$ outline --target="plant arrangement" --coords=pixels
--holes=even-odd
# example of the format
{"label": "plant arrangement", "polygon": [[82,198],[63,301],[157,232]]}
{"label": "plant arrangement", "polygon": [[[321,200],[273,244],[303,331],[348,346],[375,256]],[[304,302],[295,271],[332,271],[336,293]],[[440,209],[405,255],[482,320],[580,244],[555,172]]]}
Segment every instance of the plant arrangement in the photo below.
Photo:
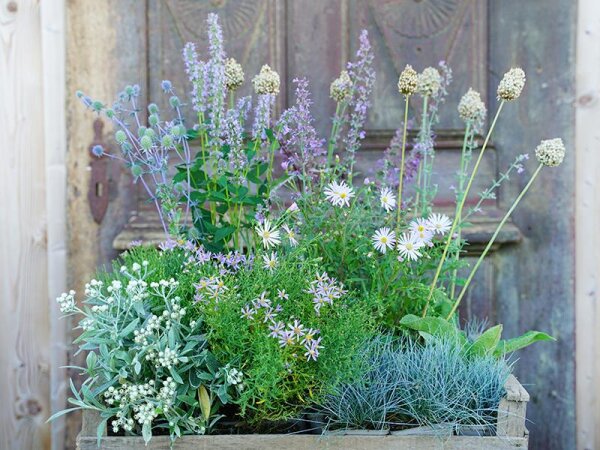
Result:
{"label": "plant arrangement", "polygon": [[[331,85],[330,95],[336,106],[329,137],[319,138],[310,112],[312,101],[307,79],[295,79],[295,103],[275,118],[274,107],[280,87],[279,75],[266,64],[252,80],[256,98],[237,96],[237,89],[246,81],[243,69],[234,59],[226,57],[218,16],[209,14],[207,23],[209,50],[207,60],[199,59],[194,43],[187,43],[182,55],[191,86],[190,98],[179,97],[170,81],[161,82],[169,104],[168,112],[151,103],[145,112],[139,108],[140,87],[127,85],[111,107],[78,92],[83,104],[114,122],[120,153],[109,153],[97,145],[94,154],[123,161],[155,205],[166,236],[159,248],[135,244],[115,262],[113,270],[100,274],[86,286],[84,306],[77,306],[73,291],[57,298],[62,313],[82,315],[77,343],[87,355],[84,385],[73,388],[72,409],[96,409],[114,433],[141,434],[147,442],[155,434],[181,435],[209,433],[219,429],[222,416],[265,432],[314,410],[325,417],[328,427],[381,428],[440,424],[491,424],[512,367],[509,354],[536,341],[553,339],[545,333],[532,331],[516,339],[501,340],[502,325],[467,333],[458,326],[457,310],[475,274],[499,232],[544,166],[558,166],[566,152],[561,139],[543,140],[535,150],[538,164],[465,279],[458,277],[458,270],[465,267],[463,230],[512,173],[525,173],[528,156],[523,154],[482,193],[478,204],[467,209],[466,202],[501,111],[519,98],[525,84],[525,73],[517,68],[507,71],[497,89],[499,105],[480,145],[478,137],[485,129],[487,110],[478,92],[468,89],[456,109],[466,128],[455,186],[456,203],[453,218],[435,210],[437,187],[434,178],[436,124],[453,76],[444,62],[418,73],[408,64],[399,76],[398,91],[405,113],[373,180],[358,180],[355,164],[362,140],[375,77],[372,51],[366,30],[361,33],[356,57]],[[186,107],[194,109],[195,124],[184,120]],[[408,151],[408,124],[417,131]],[[420,99],[421,108],[411,108],[413,98]]]}

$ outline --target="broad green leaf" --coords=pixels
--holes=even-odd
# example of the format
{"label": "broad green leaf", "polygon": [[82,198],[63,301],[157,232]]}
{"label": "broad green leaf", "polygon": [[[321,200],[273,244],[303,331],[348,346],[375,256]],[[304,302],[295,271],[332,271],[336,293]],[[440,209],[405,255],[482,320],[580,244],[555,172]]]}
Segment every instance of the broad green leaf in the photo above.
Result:
{"label": "broad green leaf", "polygon": [[556,341],[555,338],[543,332],[535,331],[531,330],[518,337],[506,340],[503,340],[499,342],[494,353],[495,356],[500,356],[521,349],[539,341]]}
{"label": "broad green leaf", "polygon": [[142,434],[145,444],[148,444],[152,437],[151,424],[151,422],[144,422],[142,429]]}
{"label": "broad green leaf", "polygon": [[214,240],[217,241],[221,241],[233,234],[236,230],[236,228],[232,226],[227,226],[220,228],[214,235]]}
{"label": "broad green leaf", "polygon": [[413,315],[406,315],[399,321],[400,325],[413,330],[428,333],[437,336],[445,336],[458,338],[462,335],[457,327],[450,322],[438,317],[420,317]]}
{"label": "broad green leaf", "polygon": [[475,341],[469,349],[469,353],[476,355],[481,355],[481,356],[493,353],[499,343],[503,327],[501,324],[495,326],[490,328],[480,335]]}

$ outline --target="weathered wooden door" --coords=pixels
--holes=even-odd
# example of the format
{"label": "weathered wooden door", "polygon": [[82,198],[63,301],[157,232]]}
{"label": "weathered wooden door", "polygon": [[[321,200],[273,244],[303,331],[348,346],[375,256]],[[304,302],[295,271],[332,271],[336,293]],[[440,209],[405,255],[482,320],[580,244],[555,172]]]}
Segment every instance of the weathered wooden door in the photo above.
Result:
{"label": "weathered wooden door", "polygon": [[[248,80],[267,62],[282,75],[283,87],[278,106],[283,109],[294,100],[290,81],[297,76],[307,76],[315,100],[314,111],[323,134],[328,127],[334,106],[327,96],[329,85],[356,50],[359,31],[366,27],[374,47],[377,78],[365,144],[360,155],[359,169],[368,175],[401,120],[402,103],[396,87],[398,75],[406,63],[420,70],[444,59],[454,72],[449,98],[441,110],[441,128],[437,138],[438,155],[435,165],[440,207],[449,204],[460,150],[460,123],[455,107],[469,86],[481,92],[492,114],[497,106],[495,90],[501,75],[511,66],[522,66],[529,79],[523,96],[503,112],[473,195],[484,187],[519,154],[533,151],[540,139],[562,136],[568,144],[573,141],[572,83],[574,3],[557,0],[534,1],[438,0],[164,0],[98,2],[93,9],[83,0],[70,4],[69,17],[79,39],[71,42],[73,55],[81,55],[77,48],[98,44],[112,65],[88,77],[74,72],[73,88],[85,88],[95,97],[114,94],[126,82],[139,83],[147,93],[149,101],[160,102],[160,81],[169,78],[180,92],[188,89],[180,52],[186,41],[195,41],[202,50],[206,48],[204,23],[208,12],[218,12],[223,26],[227,52],[242,63]],[[543,174],[503,233],[494,252],[481,269],[462,311],[463,318],[476,317],[504,324],[507,338],[533,328],[546,331],[558,338],[558,342],[540,344],[520,353],[516,374],[533,396],[529,412],[532,449],[569,449],[575,447],[574,370],[573,203],[573,163],[569,160],[559,169]],[[106,218],[100,226],[92,225],[83,196],[72,190],[71,225],[82,234],[97,232],[95,254],[74,241],[71,253],[75,269],[72,284],[81,285],[93,266],[105,262],[132,239],[156,237],[155,223],[146,214],[143,202],[129,186],[127,178],[114,171],[110,193],[111,200]],[[493,231],[499,216],[527,179],[515,178],[488,207],[469,233],[474,256]],[[87,164],[87,155],[71,155],[71,169]],[[79,129],[91,129],[91,117],[72,119]],[[127,226],[126,208],[133,206],[139,212]],[[71,138],[74,147],[88,145],[78,141],[89,130]],[[109,41],[101,41],[84,27],[91,26]],[[77,188],[88,189],[82,181]]]}

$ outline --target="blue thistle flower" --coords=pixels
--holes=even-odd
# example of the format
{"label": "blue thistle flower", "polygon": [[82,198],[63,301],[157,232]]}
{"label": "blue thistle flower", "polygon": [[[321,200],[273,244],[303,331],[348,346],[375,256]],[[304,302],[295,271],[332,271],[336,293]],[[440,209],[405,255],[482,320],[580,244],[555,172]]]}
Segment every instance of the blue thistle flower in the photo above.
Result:
{"label": "blue thistle flower", "polygon": [[172,83],[168,80],[164,80],[161,82],[161,86],[162,90],[166,93],[168,93],[172,92],[173,88],[172,87]]}
{"label": "blue thistle flower", "polygon": [[177,108],[181,106],[181,103],[178,97],[176,96],[171,96],[169,100],[169,103],[172,108]]}
{"label": "blue thistle flower", "polygon": [[154,103],[150,103],[148,106],[148,110],[150,114],[158,114],[159,110],[158,106]]}
{"label": "blue thistle flower", "polygon": [[103,156],[104,152],[104,150],[102,146],[100,145],[94,145],[91,150],[94,155],[95,156],[99,158],[99,157]]}

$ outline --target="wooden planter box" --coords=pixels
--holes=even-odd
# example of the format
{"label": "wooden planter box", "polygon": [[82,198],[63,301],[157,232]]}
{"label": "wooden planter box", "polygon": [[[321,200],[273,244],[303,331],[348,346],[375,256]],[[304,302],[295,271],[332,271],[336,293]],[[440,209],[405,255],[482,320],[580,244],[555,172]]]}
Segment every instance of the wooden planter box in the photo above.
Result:
{"label": "wooden planter box", "polygon": [[[512,374],[505,385],[506,394],[500,403],[496,428],[494,436],[438,435],[427,434],[422,428],[414,430],[415,435],[406,429],[399,434],[385,434],[381,432],[367,432],[335,433],[320,435],[297,434],[293,435],[277,434],[184,436],[176,441],[173,447],[176,450],[204,450],[221,449],[240,450],[244,449],[259,450],[273,450],[277,449],[304,450],[326,449],[331,450],[383,450],[387,449],[410,450],[463,450],[528,449],[528,432],[525,426],[526,405],[529,400],[529,394]],[[98,413],[84,410],[82,430],[77,439],[77,449],[82,450],[170,450],[170,440],[168,436],[154,436],[146,448],[141,436],[120,437],[116,436],[103,436],[100,447],[97,446],[96,430],[100,421]]]}

